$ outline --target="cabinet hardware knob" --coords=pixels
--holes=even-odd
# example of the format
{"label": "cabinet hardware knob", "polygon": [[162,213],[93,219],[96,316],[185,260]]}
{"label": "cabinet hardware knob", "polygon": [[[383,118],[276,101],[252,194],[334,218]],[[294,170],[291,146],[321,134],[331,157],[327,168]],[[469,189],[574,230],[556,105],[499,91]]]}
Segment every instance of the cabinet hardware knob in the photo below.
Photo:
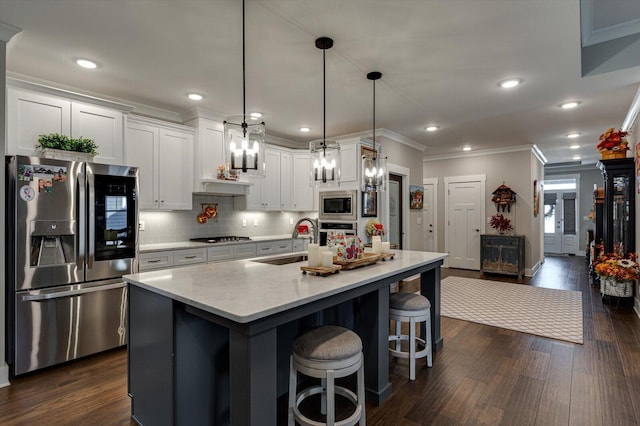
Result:
{"label": "cabinet hardware knob", "polygon": [[476,232],[480,232],[480,229],[475,229]]}

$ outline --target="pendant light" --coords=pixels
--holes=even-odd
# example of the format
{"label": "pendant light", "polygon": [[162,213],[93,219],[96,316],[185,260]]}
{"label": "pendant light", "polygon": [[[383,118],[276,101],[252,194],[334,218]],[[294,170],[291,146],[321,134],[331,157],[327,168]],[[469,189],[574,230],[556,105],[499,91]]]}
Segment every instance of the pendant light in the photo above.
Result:
{"label": "pendant light", "polygon": [[242,1],[242,73],[243,95],[243,108],[242,115],[235,115],[226,118],[224,122],[224,156],[225,162],[228,162],[227,167],[228,172],[235,173],[242,173],[255,176],[263,177],[265,173],[264,158],[265,126],[265,122],[247,122],[246,103],[245,60],[245,1]]}
{"label": "pendant light", "polygon": [[372,156],[362,156],[362,192],[384,191],[386,186],[387,176],[387,158],[380,158],[376,149],[376,144],[375,133],[376,129],[375,116],[375,84],[376,80],[380,79],[382,75],[380,72],[371,72],[367,74],[367,78],[373,82],[373,134],[372,138],[373,144],[373,151]]}
{"label": "pendant light", "polygon": [[322,49],[323,53],[323,140],[310,141],[310,184],[317,186],[339,186],[340,182],[340,148],[337,141],[326,141],[326,63],[325,58],[326,50],[333,46],[333,39],[326,37],[316,39],[315,44],[317,48]]}

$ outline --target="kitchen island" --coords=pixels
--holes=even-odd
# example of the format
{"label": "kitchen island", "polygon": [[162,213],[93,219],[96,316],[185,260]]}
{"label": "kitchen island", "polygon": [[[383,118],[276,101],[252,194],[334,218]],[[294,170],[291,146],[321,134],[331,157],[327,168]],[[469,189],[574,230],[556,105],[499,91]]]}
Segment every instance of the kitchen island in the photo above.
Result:
{"label": "kitchen island", "polygon": [[395,259],[325,277],[303,275],[300,269],[304,262],[276,265],[261,263],[260,259],[232,261],[134,274],[123,277],[129,284],[129,390],[132,400],[132,416],[142,424],[215,424],[250,425],[277,424],[276,403],[278,396],[287,393],[288,359],[293,339],[307,328],[322,324],[345,325],[358,333],[363,342],[367,398],[375,403],[381,403],[392,392],[388,376],[389,285],[419,273],[421,277],[421,291],[432,303],[432,340],[436,350],[442,346],[440,330],[440,267],[447,254],[412,251],[396,251]]}

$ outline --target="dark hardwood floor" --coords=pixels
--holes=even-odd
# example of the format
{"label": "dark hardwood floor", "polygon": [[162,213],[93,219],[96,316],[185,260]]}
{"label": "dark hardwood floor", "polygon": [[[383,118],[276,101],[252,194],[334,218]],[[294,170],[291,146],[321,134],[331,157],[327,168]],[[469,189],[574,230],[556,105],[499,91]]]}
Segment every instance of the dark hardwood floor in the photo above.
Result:
{"label": "dark hardwood floor", "polygon": [[[603,306],[597,289],[589,286],[584,257],[549,257],[535,278],[520,281],[499,276],[483,277],[537,286],[581,291],[583,295],[584,327],[584,346],[447,318],[442,319],[443,348],[434,355],[434,368],[419,367],[415,382],[408,381],[405,365],[401,362],[390,366],[393,395],[380,406],[367,405],[367,425],[479,425],[640,425],[640,320],[630,308]],[[130,404],[126,389],[126,351],[120,349],[13,379],[12,386],[0,390],[0,425],[134,425],[130,418]],[[443,275],[481,276],[476,272],[444,269]]]}

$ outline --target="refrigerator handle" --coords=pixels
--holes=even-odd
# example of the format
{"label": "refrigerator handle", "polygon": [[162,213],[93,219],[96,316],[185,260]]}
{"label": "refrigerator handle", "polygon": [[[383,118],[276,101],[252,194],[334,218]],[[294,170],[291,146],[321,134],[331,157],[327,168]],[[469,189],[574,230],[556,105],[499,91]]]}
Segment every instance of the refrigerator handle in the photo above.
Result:
{"label": "refrigerator handle", "polygon": [[58,298],[76,296],[82,294],[121,288],[126,287],[127,284],[124,282],[117,283],[73,290],[68,290],[51,293],[44,294],[22,295],[22,301],[38,301],[54,299]]}
{"label": "refrigerator handle", "polygon": [[87,201],[88,199],[87,207],[88,211],[86,228],[88,232],[87,238],[88,250],[87,268],[92,268],[95,257],[95,176],[92,169],[88,163],[86,168],[87,180]]}
{"label": "refrigerator handle", "polygon": [[76,226],[76,233],[78,252],[76,257],[78,269],[84,269],[85,256],[86,252],[86,224],[87,220],[86,211],[86,184],[85,175],[82,170],[78,173],[77,182],[77,196],[78,220]]}

